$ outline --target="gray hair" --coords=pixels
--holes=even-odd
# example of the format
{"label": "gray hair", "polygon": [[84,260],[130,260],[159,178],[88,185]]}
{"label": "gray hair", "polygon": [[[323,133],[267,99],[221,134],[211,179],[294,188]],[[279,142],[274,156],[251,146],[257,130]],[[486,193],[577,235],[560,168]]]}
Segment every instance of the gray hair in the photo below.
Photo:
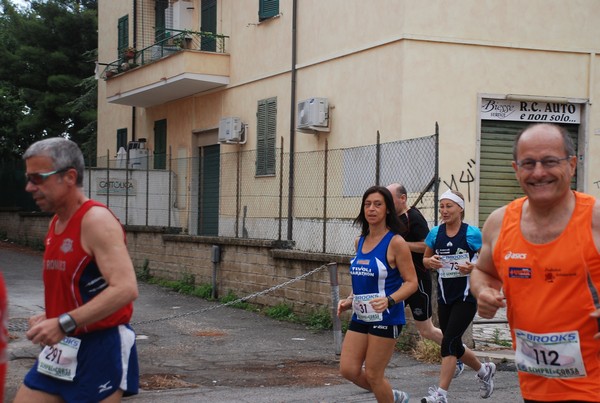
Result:
{"label": "gray hair", "polygon": [[517,135],[513,144],[513,160],[517,162],[517,153],[518,143],[523,134],[528,130],[535,127],[540,126],[545,126],[556,129],[562,136],[564,149],[566,156],[575,156],[576,154],[574,143],[567,129],[562,126],[556,124],[550,123],[535,123],[526,127],[520,131]]}
{"label": "gray hair", "polygon": [[78,187],[83,187],[84,167],[84,161],[83,154],[76,143],[63,137],[54,137],[38,141],[29,146],[22,158],[26,160],[32,157],[39,156],[43,156],[51,158],[54,170],[60,170],[70,168],[76,169],[77,177],[76,183]]}

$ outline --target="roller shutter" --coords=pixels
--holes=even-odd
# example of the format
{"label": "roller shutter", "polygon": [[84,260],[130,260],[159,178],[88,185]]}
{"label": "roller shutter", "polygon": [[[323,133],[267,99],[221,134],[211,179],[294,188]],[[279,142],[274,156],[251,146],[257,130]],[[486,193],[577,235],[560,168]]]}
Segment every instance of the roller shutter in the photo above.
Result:
{"label": "roller shutter", "polygon": [[[494,120],[481,120],[480,178],[479,201],[479,226],[482,227],[485,220],[491,212],[515,199],[524,195],[517,181],[511,165],[512,159],[512,146],[518,132],[532,123],[530,122],[504,121]],[[577,152],[578,146],[577,142],[579,125],[571,124],[563,126],[570,132]],[[570,187],[576,189],[576,177],[574,177]]]}

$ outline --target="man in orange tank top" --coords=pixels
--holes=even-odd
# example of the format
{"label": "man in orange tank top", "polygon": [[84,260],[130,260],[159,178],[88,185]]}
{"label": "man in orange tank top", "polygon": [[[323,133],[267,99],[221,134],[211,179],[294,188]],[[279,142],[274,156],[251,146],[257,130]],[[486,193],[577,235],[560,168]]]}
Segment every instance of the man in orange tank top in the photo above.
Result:
{"label": "man in orange tank top", "polygon": [[570,185],[578,162],[573,143],[568,132],[559,126],[550,124],[535,124],[527,128],[517,136],[513,149],[513,167],[516,177],[526,196],[494,211],[483,226],[483,244],[476,269],[471,276],[472,293],[478,298],[478,310],[481,317],[492,318],[498,309],[506,305],[522,396],[526,402],[600,402],[600,304],[599,299],[600,279],[600,206],[594,197],[570,190]]}

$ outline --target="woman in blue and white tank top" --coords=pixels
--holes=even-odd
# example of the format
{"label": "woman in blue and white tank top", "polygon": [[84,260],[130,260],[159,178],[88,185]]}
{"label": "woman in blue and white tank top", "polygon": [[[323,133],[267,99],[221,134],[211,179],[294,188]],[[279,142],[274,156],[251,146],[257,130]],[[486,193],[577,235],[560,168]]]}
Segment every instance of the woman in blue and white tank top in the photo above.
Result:
{"label": "woman in blue and white tank top", "polygon": [[405,322],[403,301],[417,290],[417,279],[410,251],[407,244],[401,236],[402,225],[395,211],[392,195],[386,187],[374,186],[367,190],[363,196],[360,213],[354,222],[361,225],[361,235],[355,241],[356,257],[351,261],[350,272],[352,279],[352,295],[340,301],[338,308],[338,315],[349,308],[354,311],[343,343],[340,361],[340,373],[347,379],[359,386],[373,392],[378,402],[408,402],[408,394],[396,389],[392,389],[384,375],[385,369],[393,353],[397,338]]}
{"label": "woman in blue and white tank top", "polygon": [[479,228],[464,223],[464,198],[460,192],[449,190],[440,196],[439,209],[443,223],[433,228],[425,239],[426,246],[423,261],[425,267],[437,271],[438,277],[438,315],[443,337],[441,347],[442,363],[439,380],[439,386],[430,387],[428,396],[423,397],[421,402],[437,402],[446,403],[448,390],[455,373],[457,358],[476,371],[480,384],[480,398],[488,398],[493,393],[493,378],[496,366],[492,363],[481,363],[472,351],[462,344],[462,336],[472,321],[477,309],[476,302],[470,291],[470,274],[475,266],[476,258],[482,244],[482,236]]}

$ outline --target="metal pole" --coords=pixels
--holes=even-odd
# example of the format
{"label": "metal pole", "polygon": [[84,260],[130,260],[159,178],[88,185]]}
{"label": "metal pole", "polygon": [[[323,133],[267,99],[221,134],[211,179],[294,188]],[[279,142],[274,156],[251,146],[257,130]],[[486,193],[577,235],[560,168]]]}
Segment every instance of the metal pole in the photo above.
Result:
{"label": "metal pole", "polygon": [[380,184],[380,133],[378,129],[377,133],[376,152],[376,165],[375,170],[376,168],[375,177],[375,185],[379,186]]}
{"label": "metal pole", "polygon": [[278,240],[281,241],[282,237],[282,218],[283,186],[283,171],[284,139],[282,135],[281,139],[280,162],[280,172],[279,177],[280,175],[279,186],[279,209]]}
{"label": "metal pole", "polygon": [[129,186],[128,188],[129,180],[129,152],[127,152],[126,159],[126,169],[125,194],[125,225],[129,224],[128,223],[128,212]]}
{"label": "metal pole", "polygon": [[110,152],[108,148],[107,150],[107,184],[106,191],[107,189],[106,198],[106,206],[109,207],[110,207],[110,203],[109,202],[110,198],[109,193],[110,195],[110,158]]}
{"label": "metal pole", "polygon": [[324,165],[324,181],[323,204],[323,217],[322,252],[325,253],[326,251],[327,223],[327,186],[328,178],[327,174],[328,168],[328,142],[329,141],[325,140]]}
{"label": "metal pole", "polygon": [[172,161],[171,146],[169,146],[169,153],[168,157],[169,159],[168,180],[168,228],[172,227],[171,226],[171,196],[172,182],[171,184],[172,177],[171,172],[172,174]]}
{"label": "metal pole", "polygon": [[149,216],[149,172],[150,158],[149,153],[148,151],[148,155],[146,158],[147,163],[146,164],[146,190],[145,188],[146,194],[146,204],[145,221],[145,225],[148,226]]}
{"label": "metal pole", "polygon": [[434,201],[433,205],[434,221],[434,226],[438,226],[438,218],[439,214],[437,212],[438,201],[439,191],[439,180],[440,182],[439,175],[439,126],[437,121],[435,124],[435,174]]}
{"label": "metal pole", "polygon": [[332,318],[335,353],[337,355],[341,355],[342,337],[341,321],[337,314],[337,308],[340,300],[339,295],[338,270],[337,263],[333,262],[328,264],[328,269],[330,277],[331,290],[332,302]]}

